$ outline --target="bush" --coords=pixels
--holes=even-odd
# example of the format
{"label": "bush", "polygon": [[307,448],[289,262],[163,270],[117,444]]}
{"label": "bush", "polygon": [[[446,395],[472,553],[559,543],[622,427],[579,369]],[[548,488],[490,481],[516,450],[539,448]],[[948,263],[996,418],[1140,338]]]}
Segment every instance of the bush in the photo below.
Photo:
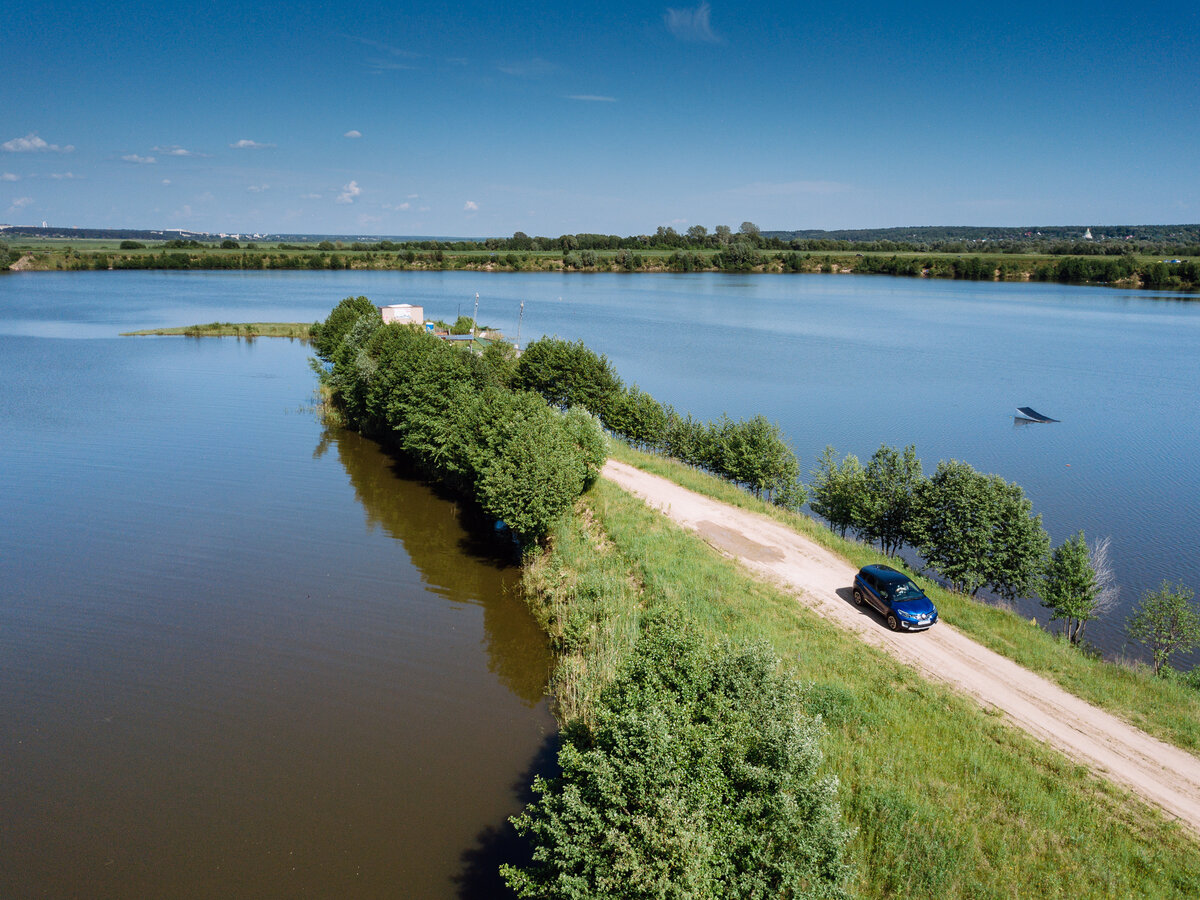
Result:
{"label": "bush", "polygon": [[522,897],[553,898],[785,897],[800,898],[844,898],[847,868],[843,860],[849,834],[840,824],[834,779],[820,776],[819,722],[804,715],[805,693],[763,646],[709,645],[678,617],[653,616],[613,683],[600,696],[594,725],[576,721],[564,729],[558,778],[535,780],[536,801],[512,821],[534,843],[533,862],[525,868],[501,867],[508,884]]}

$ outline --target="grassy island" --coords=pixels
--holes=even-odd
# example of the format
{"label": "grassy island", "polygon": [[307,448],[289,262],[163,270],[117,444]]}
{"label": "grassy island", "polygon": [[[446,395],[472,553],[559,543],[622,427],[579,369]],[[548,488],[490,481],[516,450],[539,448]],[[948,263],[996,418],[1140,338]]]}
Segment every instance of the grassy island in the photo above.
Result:
{"label": "grassy island", "polygon": [[281,337],[306,341],[311,339],[311,323],[227,323],[213,322],[213,323],[125,332],[121,336],[166,336],[254,338],[259,337]]}

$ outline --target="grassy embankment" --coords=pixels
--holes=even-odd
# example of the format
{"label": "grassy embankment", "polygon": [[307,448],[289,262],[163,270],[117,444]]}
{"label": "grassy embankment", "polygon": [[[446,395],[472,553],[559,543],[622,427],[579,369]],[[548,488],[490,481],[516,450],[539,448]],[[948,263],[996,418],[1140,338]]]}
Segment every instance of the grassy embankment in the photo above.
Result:
{"label": "grassy embankment", "polygon": [[643,611],[665,607],[683,610],[706,634],[768,640],[789,669],[808,684],[807,708],[824,717],[826,765],[838,776],[844,817],[858,830],[851,847],[857,893],[872,897],[1190,897],[1200,894],[1200,849],[1192,836],[1131,797],[943,687],[926,682],[882,652],[866,646],[773,587],[756,581],[708,546],[607,481],[601,479],[551,535],[550,548],[530,558],[525,579],[531,603],[561,654],[554,685],[560,716],[587,716],[592,699],[630,648]]}
{"label": "grassy embankment", "polygon": [[193,337],[238,337],[245,338],[268,337],[281,337],[306,341],[310,339],[311,323],[213,323],[125,332],[120,336],[146,336],[179,335]]}
{"label": "grassy embankment", "polygon": [[[1200,692],[1183,684],[1154,678],[1149,666],[1120,664],[1090,657],[1013,612],[941,588],[928,579],[913,575],[936,603],[943,621],[953,625],[984,645],[1055,682],[1064,689],[1116,715],[1163,740],[1200,755]],[[667,478],[688,488],[732,505],[769,515],[845,558],[854,568],[881,560],[880,550],[856,541],[840,538],[815,520],[760,501],[731,484],[677,462],[630,449],[620,442],[612,442],[610,456]],[[893,565],[908,570],[903,561],[895,560]]]}

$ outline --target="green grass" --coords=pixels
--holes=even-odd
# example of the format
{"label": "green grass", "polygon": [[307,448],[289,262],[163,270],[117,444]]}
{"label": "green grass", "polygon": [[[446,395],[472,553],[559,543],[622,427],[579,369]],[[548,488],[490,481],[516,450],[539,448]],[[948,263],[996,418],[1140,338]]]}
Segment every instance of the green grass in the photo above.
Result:
{"label": "green grass", "polygon": [[[663,606],[681,609],[709,634],[766,640],[806,684],[809,711],[822,714],[828,730],[823,743],[827,767],[838,776],[844,817],[857,830],[851,848],[857,894],[866,897],[1188,897],[1200,895],[1200,848],[1188,832],[951,691],[926,681],[881,652],[866,646],[773,587],[756,581],[700,540],[603,479],[581,500],[579,516],[562,523],[534,567],[549,573],[532,602],[544,619],[576,617],[574,654],[583,680],[602,680],[629,647],[642,609]],[[554,687],[561,692],[571,679],[559,677]]]}
{"label": "green grass", "polygon": [[[1148,665],[1110,662],[1090,657],[1017,614],[941,588],[928,579],[913,575],[936,603],[943,621],[953,625],[985,646],[1046,677],[1073,694],[1104,709],[1163,740],[1200,756],[1200,692],[1183,684],[1154,677]],[[784,510],[758,500],[732,484],[671,460],[639,452],[615,441],[610,446],[610,456],[662,476],[699,493],[774,518],[841,556],[855,568],[883,559],[880,550],[856,541],[843,539],[809,517]],[[892,565],[908,570],[902,560],[893,560]]]}
{"label": "green grass", "polygon": [[121,333],[124,336],[178,335],[194,337],[283,337],[308,341],[310,339],[311,323],[212,323],[168,328],[152,329]]}

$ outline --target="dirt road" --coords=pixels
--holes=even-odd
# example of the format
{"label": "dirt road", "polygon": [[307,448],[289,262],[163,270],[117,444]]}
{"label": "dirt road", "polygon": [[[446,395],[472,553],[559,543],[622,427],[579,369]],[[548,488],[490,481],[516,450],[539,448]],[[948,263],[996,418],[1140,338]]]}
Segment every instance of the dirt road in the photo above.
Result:
{"label": "dirt road", "polygon": [[919,635],[889,632],[881,618],[854,605],[851,591],[855,569],[828,551],[771,519],[714,501],[631,466],[610,459],[603,471],[603,475],[757,573],[787,588],[812,609],[926,675],[976,699],[983,706],[1001,711],[1015,724],[1102,776],[1127,788],[1200,834],[1200,759],[1152,737],[970,639],[944,622]]}

